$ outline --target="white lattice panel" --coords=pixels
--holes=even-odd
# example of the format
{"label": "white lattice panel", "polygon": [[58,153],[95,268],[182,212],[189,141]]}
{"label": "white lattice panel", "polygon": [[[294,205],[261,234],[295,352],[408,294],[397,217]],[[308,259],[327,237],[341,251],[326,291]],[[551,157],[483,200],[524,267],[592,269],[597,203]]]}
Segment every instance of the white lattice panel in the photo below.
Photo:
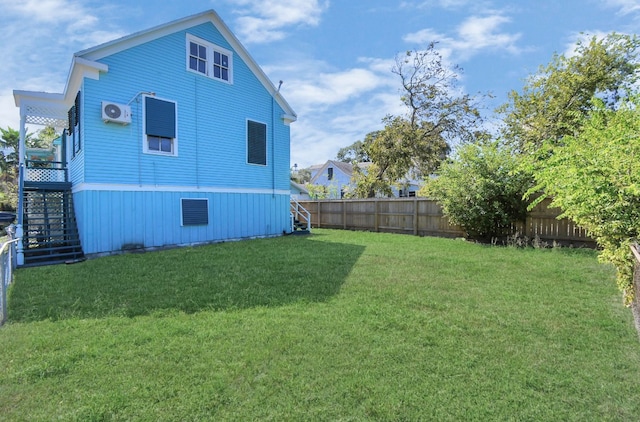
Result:
{"label": "white lattice panel", "polygon": [[25,107],[26,115],[26,123],[31,124],[35,124],[47,126],[52,126],[57,129],[66,128],[68,123],[67,111],[62,109],[58,106],[54,105],[39,104],[37,105],[28,105]]}
{"label": "white lattice panel", "polygon": [[29,168],[26,170],[25,181],[44,182],[64,182],[64,169],[46,168]]}

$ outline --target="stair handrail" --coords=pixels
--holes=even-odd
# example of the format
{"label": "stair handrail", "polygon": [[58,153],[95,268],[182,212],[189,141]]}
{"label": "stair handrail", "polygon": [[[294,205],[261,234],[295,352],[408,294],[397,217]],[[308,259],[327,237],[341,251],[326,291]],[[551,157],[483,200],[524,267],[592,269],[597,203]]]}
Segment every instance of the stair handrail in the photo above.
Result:
{"label": "stair handrail", "polygon": [[311,216],[310,212],[299,203],[295,198],[291,198],[291,206],[292,212],[296,218],[302,217],[302,220],[306,222],[306,230],[310,231],[311,227]]}

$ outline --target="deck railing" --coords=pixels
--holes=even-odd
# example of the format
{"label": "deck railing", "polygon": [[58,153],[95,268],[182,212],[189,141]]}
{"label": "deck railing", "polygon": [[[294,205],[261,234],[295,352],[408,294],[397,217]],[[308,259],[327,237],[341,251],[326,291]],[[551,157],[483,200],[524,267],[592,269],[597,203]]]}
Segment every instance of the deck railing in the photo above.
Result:
{"label": "deck railing", "polygon": [[67,173],[67,169],[64,162],[56,161],[26,160],[26,169],[24,177],[24,180],[28,182],[68,182]]}

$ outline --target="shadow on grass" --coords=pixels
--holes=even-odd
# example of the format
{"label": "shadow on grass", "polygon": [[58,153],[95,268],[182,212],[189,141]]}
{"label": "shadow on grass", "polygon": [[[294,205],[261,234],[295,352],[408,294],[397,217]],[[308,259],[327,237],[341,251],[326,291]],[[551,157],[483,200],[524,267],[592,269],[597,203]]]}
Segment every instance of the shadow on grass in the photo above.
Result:
{"label": "shadow on grass", "polygon": [[296,236],[225,243],[144,253],[105,257],[70,266],[61,265],[18,270],[9,294],[9,320],[13,322],[76,318],[98,318],[110,316],[136,316],[165,311],[180,311],[191,313],[206,310],[224,310],[279,306],[301,301],[316,302],[325,301],[336,294],[364,250],[362,246],[320,241],[312,235],[308,237]]}

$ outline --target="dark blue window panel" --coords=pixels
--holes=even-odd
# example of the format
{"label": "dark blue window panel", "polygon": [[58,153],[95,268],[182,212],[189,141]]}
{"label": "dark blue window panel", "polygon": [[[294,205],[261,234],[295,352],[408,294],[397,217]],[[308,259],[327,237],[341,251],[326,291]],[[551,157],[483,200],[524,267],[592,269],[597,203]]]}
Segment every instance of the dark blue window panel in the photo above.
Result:
{"label": "dark blue window panel", "polygon": [[208,225],[208,199],[181,199],[182,203],[182,226],[195,225]]}
{"label": "dark blue window panel", "polygon": [[160,149],[162,152],[166,152],[171,153],[172,151],[172,139],[166,138],[161,138],[160,141]]}
{"label": "dark blue window panel", "polygon": [[248,121],[247,134],[247,146],[248,156],[247,161],[252,164],[267,165],[266,128],[265,124],[252,121]]}
{"label": "dark blue window panel", "polygon": [[171,138],[176,138],[176,120],[175,103],[156,99],[151,97],[146,97],[145,104],[145,112],[146,134],[160,137]]}
{"label": "dark blue window panel", "polygon": [[169,153],[173,153],[173,139],[154,136],[149,135],[147,136],[148,146],[148,151],[155,151]]}
{"label": "dark blue window panel", "polygon": [[148,149],[154,151],[159,151],[160,149],[160,138],[151,136],[149,136],[148,139]]}

